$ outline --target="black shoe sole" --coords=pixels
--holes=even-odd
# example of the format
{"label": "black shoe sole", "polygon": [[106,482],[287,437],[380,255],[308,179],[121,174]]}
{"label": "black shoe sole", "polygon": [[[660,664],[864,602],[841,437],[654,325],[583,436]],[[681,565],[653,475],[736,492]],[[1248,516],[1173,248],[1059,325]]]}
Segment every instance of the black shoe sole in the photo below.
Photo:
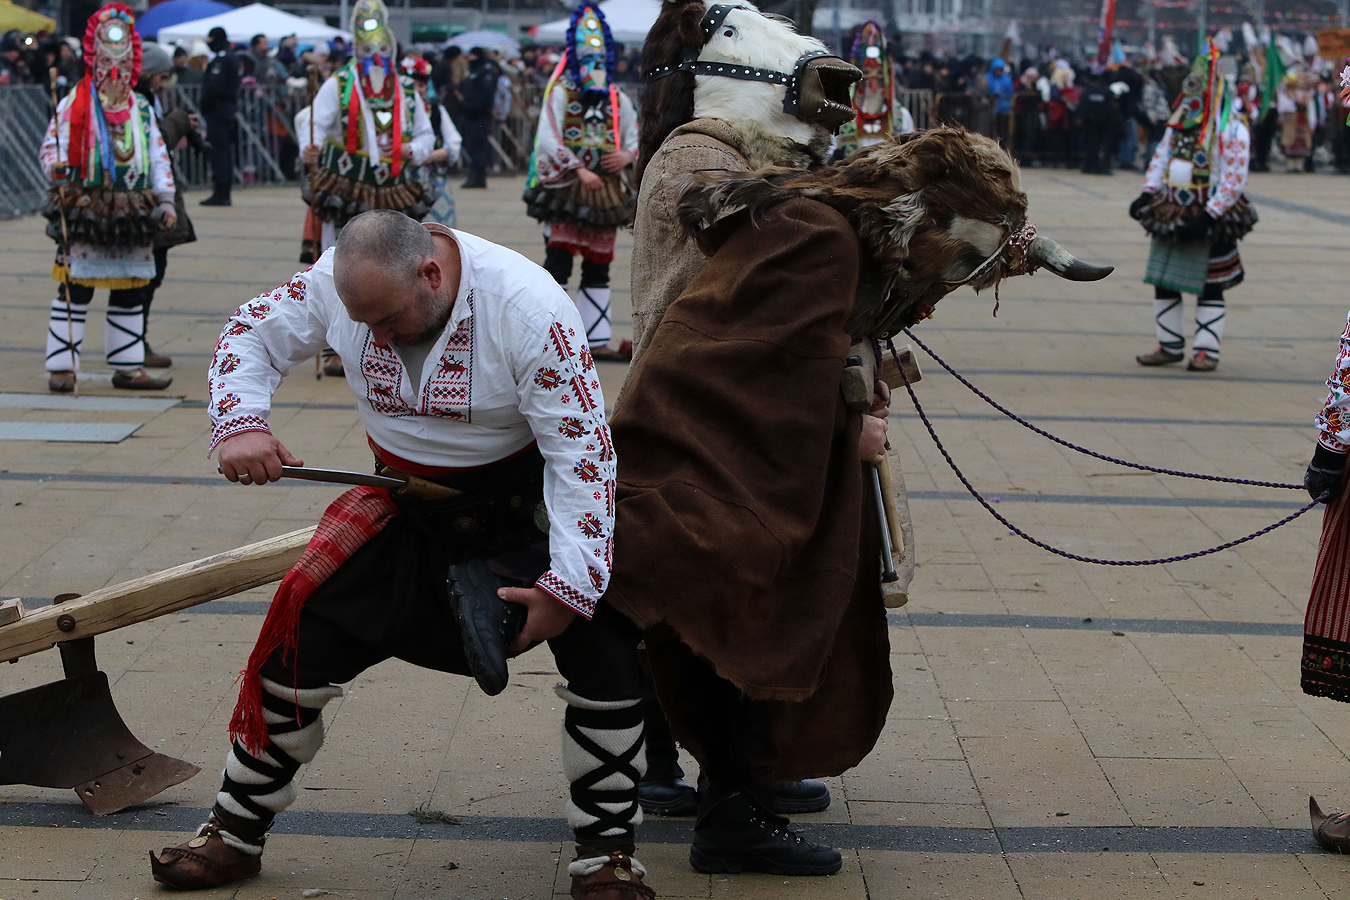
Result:
{"label": "black shoe sole", "polygon": [[639,805],[645,814],[669,817],[692,817],[698,812],[698,802],[697,798],[686,799],[682,798],[666,801],[648,801],[639,797]]}
{"label": "black shoe sole", "polygon": [[690,851],[690,865],[697,871],[704,874],[739,873],[747,871],[789,876],[822,876],[836,874],[842,867],[842,857],[834,862],[826,864],[785,864],[768,858],[753,856],[725,856],[713,854],[694,846]]}
{"label": "black shoe sole", "polygon": [[824,811],[830,807],[831,799],[828,795],[822,799],[799,800],[785,800],[775,797],[771,800],[772,812],[779,815],[787,816]]}

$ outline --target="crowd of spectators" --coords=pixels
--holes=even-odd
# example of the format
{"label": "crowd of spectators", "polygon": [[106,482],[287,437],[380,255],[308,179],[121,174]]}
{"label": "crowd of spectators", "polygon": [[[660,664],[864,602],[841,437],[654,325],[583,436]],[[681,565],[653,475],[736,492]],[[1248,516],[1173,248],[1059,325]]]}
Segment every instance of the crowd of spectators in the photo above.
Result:
{"label": "crowd of spectators", "polygon": [[[1012,61],[974,57],[941,60],[930,55],[896,59],[896,74],[902,90],[932,92],[930,123],[953,122],[1000,139],[1023,165],[1034,167],[1077,168],[1093,174],[1109,174],[1117,169],[1136,170],[1146,166],[1164,129],[1189,67],[1181,62],[1136,61],[1117,64],[1103,70],[1089,64],[1067,60],[1051,51],[1041,58]],[[1254,69],[1244,62],[1239,68],[1238,92],[1246,115],[1253,125],[1255,171],[1268,170],[1274,147],[1278,149],[1292,171],[1312,171],[1321,162],[1350,175],[1350,132],[1345,125],[1348,111],[1336,91],[1333,73],[1319,74],[1310,67],[1283,80],[1272,98],[1263,98]]]}
{"label": "crowd of spectators", "polygon": [[[896,56],[896,87],[913,103],[926,92],[927,114],[919,117],[919,127],[951,122],[1000,139],[1024,166],[1080,169],[1097,175],[1146,167],[1187,71],[1186,64],[1136,60],[1102,69],[1048,50],[1034,58]],[[559,64],[561,48],[525,47],[516,55],[481,49],[477,56],[454,45],[441,49],[420,45],[403,54],[424,57],[432,69],[430,99],[444,105],[467,142],[496,133],[506,157],[526,158],[542,88]],[[1268,169],[1275,147],[1291,170],[1311,171],[1321,163],[1350,175],[1350,132],[1333,77],[1306,70],[1283,81],[1273,98],[1263,98],[1251,65],[1240,64],[1239,92],[1253,127],[1253,170]],[[346,62],[349,49],[341,40],[304,48],[290,35],[273,45],[266,35],[256,35],[247,46],[236,47],[243,90],[275,96],[290,93],[289,107],[306,100],[311,65],[321,81]],[[64,94],[83,74],[77,46],[73,41],[9,33],[0,38],[0,84],[48,83],[47,71],[57,69],[57,94]],[[173,48],[175,80],[180,85],[200,84],[211,53],[203,41]],[[641,80],[641,50],[635,47],[622,52],[616,64],[617,81],[636,87]],[[471,75],[470,56],[479,68]]]}

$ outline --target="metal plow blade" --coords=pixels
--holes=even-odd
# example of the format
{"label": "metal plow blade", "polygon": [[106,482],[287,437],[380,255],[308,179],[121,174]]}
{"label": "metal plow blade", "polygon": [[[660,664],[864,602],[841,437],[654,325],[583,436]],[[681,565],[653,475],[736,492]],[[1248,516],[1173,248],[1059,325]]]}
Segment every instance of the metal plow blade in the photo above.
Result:
{"label": "metal plow blade", "polygon": [[87,670],[64,679],[0,698],[0,784],[21,784],[72,789],[95,815],[104,815],[148,800],[166,788],[191,778],[201,770],[192,764],[150,750],[132,734],[115,707],[106,674],[93,669],[92,637],[61,647],[68,674],[77,666]]}

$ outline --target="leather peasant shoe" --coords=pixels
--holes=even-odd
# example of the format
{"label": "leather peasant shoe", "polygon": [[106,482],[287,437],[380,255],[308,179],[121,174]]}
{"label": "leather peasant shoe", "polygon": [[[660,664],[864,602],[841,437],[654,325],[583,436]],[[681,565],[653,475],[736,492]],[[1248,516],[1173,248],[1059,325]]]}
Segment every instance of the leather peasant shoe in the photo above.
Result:
{"label": "leather peasant shoe", "polygon": [[60,371],[50,372],[48,385],[50,391],[60,393],[70,393],[74,391],[76,384],[76,377],[74,372],[69,370],[64,370]]}
{"label": "leather peasant shoe", "polygon": [[1136,360],[1140,365],[1152,367],[1181,362],[1184,358],[1184,353],[1166,349],[1160,345],[1150,353],[1136,356]]}
{"label": "leather peasant shoe", "polygon": [[791,876],[829,875],[838,872],[843,864],[839,850],[810,841],[791,829],[787,820],[765,811],[747,794],[737,790],[703,812],[695,826],[690,855],[690,865],[701,873],[735,873],[749,871]]}
{"label": "leather peasant shoe", "polygon": [[147,368],[167,368],[171,367],[173,363],[171,358],[153,351],[147,343],[143,364]]}
{"label": "leather peasant shoe", "polygon": [[226,843],[219,835],[220,823],[213,815],[194,838],[177,846],[164,849],[157,855],[151,850],[150,857],[154,881],[179,890],[198,890],[220,886],[259,874],[261,867],[261,855],[245,853]]}
{"label": "leather peasant shoe", "polygon": [[1204,350],[1200,350],[1195,353],[1187,365],[1187,371],[1214,371],[1217,367],[1219,363],[1219,358],[1215,355]]}
{"label": "leather peasant shoe", "polygon": [[328,377],[340,378],[345,376],[345,371],[342,359],[339,355],[335,354],[324,360],[322,370],[324,375]]}
{"label": "leather peasant shoe", "polygon": [[593,360],[600,362],[631,362],[633,355],[633,344],[631,340],[622,340],[617,350],[607,345],[590,348]]}
{"label": "leather peasant shoe", "polygon": [[112,374],[111,383],[114,388],[130,390],[164,390],[172,384],[172,378],[157,378],[146,373],[142,367],[135,370],[117,370]]}
{"label": "leather peasant shoe", "polygon": [[698,810],[698,793],[696,788],[680,778],[672,779],[648,780],[640,781],[638,787],[638,801],[644,813],[662,816],[693,816]]}
{"label": "leather peasant shoe", "polygon": [[522,605],[506,602],[497,596],[497,590],[504,585],[503,580],[489,569],[485,560],[474,560],[467,563],[451,565],[449,569],[449,592],[455,604],[465,655],[475,679],[486,694],[492,696],[501,693],[507,685],[509,676],[507,662],[510,651],[524,627],[528,609]]}
{"label": "leather peasant shoe", "polygon": [[818,812],[829,808],[831,796],[827,786],[823,782],[816,780],[802,780],[804,781],[774,782],[770,798],[773,812],[782,815],[788,815]]}
{"label": "leather peasant shoe", "polygon": [[610,852],[608,861],[589,874],[572,876],[570,894],[573,900],[655,900],[656,892],[643,882],[643,871],[635,869],[631,858],[620,852]]}
{"label": "leather peasant shoe", "polygon": [[1350,853],[1350,813],[1327,815],[1322,812],[1315,799],[1310,795],[1309,800],[1310,818],[1314,836],[1318,844],[1325,850],[1340,853]]}

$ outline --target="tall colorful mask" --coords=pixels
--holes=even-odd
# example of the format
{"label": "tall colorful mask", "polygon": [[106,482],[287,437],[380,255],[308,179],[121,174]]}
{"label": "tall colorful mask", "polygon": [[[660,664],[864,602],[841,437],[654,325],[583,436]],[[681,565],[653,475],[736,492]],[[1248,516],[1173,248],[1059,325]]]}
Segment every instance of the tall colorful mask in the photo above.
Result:
{"label": "tall colorful mask", "polygon": [[382,0],[357,0],[352,13],[351,28],[354,36],[353,55],[362,67],[373,64],[385,69],[390,69],[397,44],[387,22],[387,9]]}
{"label": "tall colorful mask", "polygon": [[114,124],[127,121],[134,98],[132,92],[140,73],[142,56],[141,39],[135,28],[135,16],[129,8],[119,3],[111,3],[98,10],[88,21],[83,41],[84,60],[91,62],[89,74],[105,119]]}
{"label": "tall colorful mask", "polygon": [[582,91],[606,91],[612,82],[615,58],[611,33],[604,16],[596,6],[582,3],[573,13],[568,32],[568,53],[567,68],[573,82]]}

